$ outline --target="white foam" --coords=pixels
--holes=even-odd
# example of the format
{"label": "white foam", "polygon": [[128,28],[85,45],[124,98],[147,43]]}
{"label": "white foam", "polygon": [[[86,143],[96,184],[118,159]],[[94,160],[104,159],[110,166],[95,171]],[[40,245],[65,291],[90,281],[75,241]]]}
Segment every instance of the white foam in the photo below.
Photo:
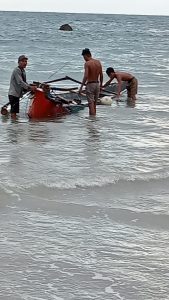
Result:
{"label": "white foam", "polygon": [[91,278],[94,279],[99,279],[112,281],[113,280],[109,277],[105,277],[100,273],[95,273],[95,275]]}
{"label": "white foam", "polygon": [[120,295],[119,293],[114,291],[111,286],[109,286],[105,288],[105,291],[106,293],[115,295],[117,298],[115,299],[124,300],[125,298],[121,296]]}
{"label": "white foam", "polygon": [[21,201],[20,195],[17,193],[16,193],[10,188],[13,188],[9,186],[4,184],[2,185],[1,183],[0,188],[0,189],[4,191],[6,194],[11,196],[15,198],[19,201]]}
{"label": "white foam", "polygon": [[111,286],[109,286],[105,288],[105,292],[110,294],[114,294],[114,291]]}
{"label": "white foam", "polygon": [[44,181],[40,180],[32,182],[26,182],[22,184],[15,183],[11,181],[2,185],[2,182],[0,188],[6,192],[7,194],[17,198],[18,201],[21,201],[20,193],[23,191],[34,188],[38,188],[45,187],[51,189],[69,190],[70,189],[97,187],[102,187],[123,182],[135,182],[139,181],[148,182],[152,180],[161,180],[169,178],[169,172],[167,171],[165,172],[156,172],[158,173],[147,172],[136,174],[118,175],[116,174],[111,176],[111,174],[108,176],[98,176],[91,180],[91,177],[81,178],[67,178],[67,180],[59,180],[56,182],[51,182],[46,180]]}

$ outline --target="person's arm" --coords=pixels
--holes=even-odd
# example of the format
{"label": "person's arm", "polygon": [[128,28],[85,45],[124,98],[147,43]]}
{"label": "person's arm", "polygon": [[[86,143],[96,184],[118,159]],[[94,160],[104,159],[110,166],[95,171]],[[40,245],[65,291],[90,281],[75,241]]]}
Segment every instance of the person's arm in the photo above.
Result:
{"label": "person's arm", "polygon": [[109,84],[110,86],[110,82],[111,83],[113,79],[109,79],[102,87],[104,88],[108,86]]}
{"label": "person's arm", "polygon": [[85,63],[84,68],[85,69],[83,78],[81,86],[79,90],[79,93],[81,93],[84,85],[85,85],[86,82],[88,77],[88,67],[87,63]]}
{"label": "person's arm", "polygon": [[117,94],[117,98],[119,98],[121,93],[122,83],[121,77],[118,73],[116,76],[116,78],[118,83]]}
{"label": "person's arm", "polygon": [[102,88],[103,82],[103,76],[102,65],[100,68],[100,75],[99,73],[100,81],[100,88]]}
{"label": "person's arm", "polygon": [[22,87],[24,89],[28,91],[33,91],[37,88],[34,86],[32,86],[25,82],[24,81],[21,75],[21,71],[18,69],[17,69],[13,72],[15,72],[14,77],[15,75],[15,79],[18,85]]}

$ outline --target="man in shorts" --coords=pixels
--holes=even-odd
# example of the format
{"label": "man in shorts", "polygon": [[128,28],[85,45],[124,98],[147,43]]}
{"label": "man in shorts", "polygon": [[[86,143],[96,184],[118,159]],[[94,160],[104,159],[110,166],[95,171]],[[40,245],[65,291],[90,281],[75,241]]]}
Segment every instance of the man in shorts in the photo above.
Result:
{"label": "man in shorts", "polygon": [[9,100],[11,107],[11,116],[12,118],[16,118],[16,114],[19,113],[19,99],[24,95],[22,94],[26,91],[33,91],[37,88],[34,86],[30,86],[26,81],[26,73],[24,69],[26,68],[28,59],[25,55],[21,55],[18,59],[18,66],[13,70],[10,81],[10,85],[8,94]]}
{"label": "man in shorts", "polygon": [[121,97],[120,96],[122,85],[122,81],[128,82],[127,83],[127,94],[128,100],[132,100],[134,101],[136,100],[136,96],[138,88],[138,82],[136,78],[132,75],[130,73],[122,72],[116,72],[112,67],[108,67],[110,68],[107,68],[106,72],[110,79],[103,85],[103,88],[107,86],[111,83],[113,79],[116,79],[118,83],[117,98]]}
{"label": "man in shorts", "polygon": [[89,108],[89,115],[94,116],[96,115],[96,107],[97,101],[99,97],[100,91],[103,81],[103,79],[102,66],[100,61],[96,59],[92,58],[91,51],[87,48],[86,48],[82,51],[82,55],[85,61],[84,67],[85,71],[84,70],[84,75],[81,86],[79,92],[80,93],[81,93],[84,85],[86,85],[86,94],[88,102]]}

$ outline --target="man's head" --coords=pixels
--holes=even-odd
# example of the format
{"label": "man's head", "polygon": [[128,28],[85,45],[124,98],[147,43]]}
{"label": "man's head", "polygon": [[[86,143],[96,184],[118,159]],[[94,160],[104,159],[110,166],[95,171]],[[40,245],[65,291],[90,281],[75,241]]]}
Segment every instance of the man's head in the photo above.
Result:
{"label": "man's head", "polygon": [[18,64],[21,69],[22,69],[26,68],[27,64],[27,62],[28,58],[24,55],[22,55],[18,57]]}
{"label": "man's head", "polygon": [[85,61],[88,61],[91,57],[92,56],[90,50],[87,48],[86,48],[82,50],[82,56],[84,57]]}
{"label": "man's head", "polygon": [[110,67],[106,69],[106,73],[109,77],[113,77],[115,73],[114,69],[111,67]]}

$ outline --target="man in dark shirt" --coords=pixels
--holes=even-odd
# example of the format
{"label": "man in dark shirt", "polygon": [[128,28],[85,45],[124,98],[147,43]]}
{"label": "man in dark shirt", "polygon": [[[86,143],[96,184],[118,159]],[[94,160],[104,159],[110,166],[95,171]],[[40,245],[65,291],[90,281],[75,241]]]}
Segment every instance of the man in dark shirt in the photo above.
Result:
{"label": "man in dark shirt", "polygon": [[25,69],[27,65],[27,61],[28,59],[25,55],[21,55],[18,59],[18,66],[13,70],[10,81],[10,85],[8,94],[9,100],[11,107],[11,117],[16,118],[16,114],[19,113],[19,97],[20,99],[23,95],[24,91],[33,91],[37,88],[34,86],[30,86],[26,81],[26,74]]}

